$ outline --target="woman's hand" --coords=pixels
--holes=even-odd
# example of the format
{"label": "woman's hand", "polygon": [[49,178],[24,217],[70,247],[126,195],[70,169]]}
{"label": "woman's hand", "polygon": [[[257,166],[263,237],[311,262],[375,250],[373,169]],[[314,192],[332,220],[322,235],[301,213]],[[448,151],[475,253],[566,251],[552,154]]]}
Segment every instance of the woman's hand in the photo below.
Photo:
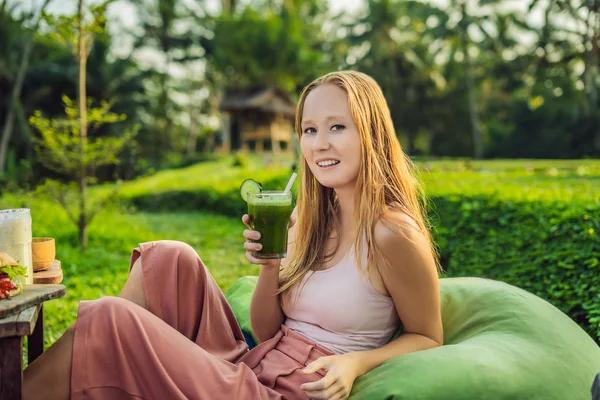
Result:
{"label": "woman's hand", "polygon": [[316,399],[337,400],[349,398],[354,381],[359,375],[359,358],[352,353],[321,357],[306,366],[303,372],[307,374],[311,374],[321,369],[327,371],[326,375],[321,379],[315,382],[305,383],[300,386],[311,400]]}
{"label": "woman's hand", "polygon": [[[250,218],[248,214],[243,214],[242,221],[248,229],[244,230],[243,235],[245,239],[244,248],[246,251],[245,255],[250,263],[260,265],[267,267],[275,267],[279,268],[281,261],[280,259],[259,259],[254,257],[253,253],[262,249],[262,244],[255,242],[260,239],[261,235],[259,232],[252,230],[250,222]],[[288,230],[296,223],[296,217],[291,215]]]}

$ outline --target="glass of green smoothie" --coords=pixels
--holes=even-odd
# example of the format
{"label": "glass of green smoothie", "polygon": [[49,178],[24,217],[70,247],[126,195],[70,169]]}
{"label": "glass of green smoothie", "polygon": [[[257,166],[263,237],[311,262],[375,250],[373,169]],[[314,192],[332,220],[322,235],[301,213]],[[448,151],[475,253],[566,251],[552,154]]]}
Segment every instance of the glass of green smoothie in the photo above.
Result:
{"label": "glass of green smoothie", "polygon": [[266,191],[258,193],[248,193],[247,197],[248,209],[252,229],[260,233],[261,237],[258,241],[262,246],[261,250],[252,254],[259,259],[281,259],[287,257],[287,245],[289,224],[292,211],[292,196],[291,192],[279,191]]}

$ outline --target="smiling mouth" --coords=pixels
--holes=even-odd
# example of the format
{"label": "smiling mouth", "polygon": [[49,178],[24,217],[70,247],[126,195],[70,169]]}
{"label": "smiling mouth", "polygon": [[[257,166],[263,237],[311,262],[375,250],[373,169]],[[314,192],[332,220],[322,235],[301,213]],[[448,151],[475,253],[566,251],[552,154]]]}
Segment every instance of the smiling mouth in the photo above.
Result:
{"label": "smiling mouth", "polygon": [[334,166],[340,163],[340,161],[336,160],[330,160],[326,161],[318,162],[317,165],[322,168],[326,168]]}

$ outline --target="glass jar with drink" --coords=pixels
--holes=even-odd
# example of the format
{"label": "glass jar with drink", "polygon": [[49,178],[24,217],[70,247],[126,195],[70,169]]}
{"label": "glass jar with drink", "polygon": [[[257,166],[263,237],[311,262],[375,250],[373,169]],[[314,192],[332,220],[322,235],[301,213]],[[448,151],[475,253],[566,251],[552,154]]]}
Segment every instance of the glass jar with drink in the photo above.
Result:
{"label": "glass jar with drink", "polygon": [[260,233],[261,237],[258,241],[262,246],[261,250],[254,253],[253,256],[259,259],[281,259],[287,257],[287,247],[289,223],[293,207],[292,203],[292,194],[290,190],[296,176],[294,172],[285,190],[281,191],[262,191],[262,186],[253,180],[249,179],[243,182],[240,189],[242,198],[248,203],[248,212],[252,229]]}

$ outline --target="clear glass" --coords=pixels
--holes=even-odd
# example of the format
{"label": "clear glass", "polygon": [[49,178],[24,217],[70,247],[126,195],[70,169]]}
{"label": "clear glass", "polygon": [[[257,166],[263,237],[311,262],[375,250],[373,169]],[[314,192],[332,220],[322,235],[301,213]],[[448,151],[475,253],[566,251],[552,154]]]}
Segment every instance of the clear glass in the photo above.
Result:
{"label": "clear glass", "polygon": [[279,259],[287,257],[287,246],[289,223],[292,210],[292,196],[291,192],[275,191],[264,191],[264,192],[248,195],[248,211],[251,221],[251,226],[253,230],[260,232],[262,238],[257,241],[263,245],[261,250],[253,254],[256,258],[263,259]]}
{"label": "clear glass", "polygon": [[0,251],[7,253],[16,260],[19,265],[26,267],[27,273],[27,277],[19,280],[24,284],[33,284],[32,240],[32,221],[30,209],[24,208],[12,209],[0,210]]}

